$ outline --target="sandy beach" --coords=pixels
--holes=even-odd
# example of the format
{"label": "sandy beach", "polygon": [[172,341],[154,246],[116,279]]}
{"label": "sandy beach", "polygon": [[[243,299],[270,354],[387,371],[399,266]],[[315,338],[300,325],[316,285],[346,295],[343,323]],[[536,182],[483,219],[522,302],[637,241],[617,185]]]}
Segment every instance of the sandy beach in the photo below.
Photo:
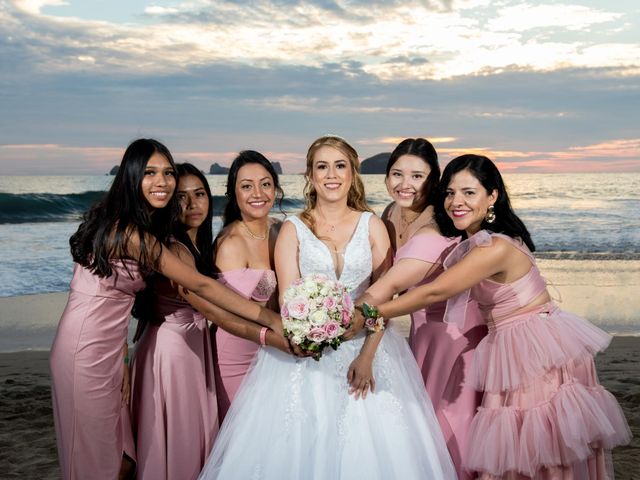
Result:
{"label": "sandy beach", "polygon": [[[48,351],[20,351],[12,353],[0,353],[0,471],[5,479],[59,479],[50,395],[50,383],[48,367]],[[617,480],[640,480],[640,337],[630,336],[616,336],[608,350],[596,358],[599,374],[602,382],[616,397],[621,404],[635,437],[630,445],[618,448],[613,453],[614,466]],[[66,293],[0,298],[0,310],[4,325],[8,324],[7,319],[30,321],[34,316],[58,318],[66,300]]]}

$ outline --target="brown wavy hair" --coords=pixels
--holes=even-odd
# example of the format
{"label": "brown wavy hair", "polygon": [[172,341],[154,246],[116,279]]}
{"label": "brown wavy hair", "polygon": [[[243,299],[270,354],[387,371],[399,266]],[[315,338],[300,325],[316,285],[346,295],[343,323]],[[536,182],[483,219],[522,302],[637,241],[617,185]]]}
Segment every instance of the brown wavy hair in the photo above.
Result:
{"label": "brown wavy hair", "polygon": [[351,209],[362,212],[366,211],[373,212],[367,203],[364,186],[360,174],[360,163],[356,150],[343,139],[340,137],[332,135],[325,135],[315,140],[311,145],[308,150],[306,158],[305,183],[303,193],[305,204],[304,210],[300,214],[301,218],[315,234],[315,223],[311,211],[316,207],[317,199],[317,194],[310,180],[312,174],[314,157],[316,152],[323,147],[330,147],[335,149],[345,155],[351,167],[352,177],[352,183],[348,193],[347,204]]}

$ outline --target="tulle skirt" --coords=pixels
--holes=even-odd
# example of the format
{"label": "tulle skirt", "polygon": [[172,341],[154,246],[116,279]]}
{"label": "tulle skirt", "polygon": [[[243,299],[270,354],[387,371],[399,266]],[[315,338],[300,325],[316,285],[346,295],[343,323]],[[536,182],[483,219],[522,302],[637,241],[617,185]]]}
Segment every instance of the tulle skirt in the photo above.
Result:
{"label": "tulle skirt", "polygon": [[347,371],[362,346],[363,336],[344,343],[335,351],[328,349],[320,360],[299,359],[271,348],[260,350],[224,421],[208,461],[200,476],[204,479],[393,479],[456,479],[456,474],[430,401],[425,391],[421,375],[405,340],[390,327],[385,333],[374,360],[375,393],[370,393],[365,400],[356,400],[348,394]]}
{"label": "tulle skirt", "polygon": [[592,355],[606,348],[610,341],[610,336],[588,322],[550,303],[491,325],[489,333],[476,349],[472,382],[478,387],[486,390],[480,407],[471,425],[466,467],[483,473],[482,478],[606,479],[611,477],[606,450],[628,442],[632,436],[621,409],[614,397],[599,384]]}

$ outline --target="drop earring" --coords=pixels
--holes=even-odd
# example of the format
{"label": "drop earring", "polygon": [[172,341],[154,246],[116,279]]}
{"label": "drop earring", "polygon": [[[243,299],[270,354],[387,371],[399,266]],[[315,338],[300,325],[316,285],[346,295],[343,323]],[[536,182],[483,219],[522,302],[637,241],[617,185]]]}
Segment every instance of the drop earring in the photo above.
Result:
{"label": "drop earring", "polygon": [[485,216],[485,221],[490,224],[492,224],[495,222],[496,218],[493,205],[490,205]]}

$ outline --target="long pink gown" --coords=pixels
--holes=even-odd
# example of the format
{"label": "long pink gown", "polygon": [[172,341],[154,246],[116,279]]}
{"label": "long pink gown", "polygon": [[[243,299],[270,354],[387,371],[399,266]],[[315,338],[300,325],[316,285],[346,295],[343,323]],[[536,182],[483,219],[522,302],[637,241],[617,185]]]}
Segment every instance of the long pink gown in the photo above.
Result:
{"label": "long pink gown", "polygon": [[158,321],[148,325],[132,357],[132,380],[131,419],[137,453],[137,480],[181,480],[195,479],[204,465],[218,430],[217,406],[213,353],[206,319],[179,296],[166,278],[162,277],[155,284],[156,295],[154,317]]}
{"label": "long pink gown", "polygon": [[[216,382],[218,394],[219,421],[222,422],[259,348],[255,342],[238,337],[218,327],[216,334],[217,361]],[[242,268],[223,272],[219,275],[219,281],[246,298],[263,303],[268,301],[277,288],[275,272],[268,270]]]}
{"label": "long pink gown", "polygon": [[510,283],[500,283],[485,279],[471,289],[449,300],[444,320],[463,318],[469,295],[476,300],[490,332],[478,345],[470,374],[471,384],[484,393],[482,404],[471,425],[466,462],[469,469],[479,471],[483,479],[507,478],[564,479],[588,480],[612,478],[607,459],[609,449],[628,442],[631,434],[621,409],[614,397],[599,384],[592,355],[607,348],[611,338],[608,334],[581,318],[561,310],[552,302],[514,313],[528,304],[546,290],[546,283],[538,270],[533,256],[523,244],[507,236],[481,231],[460,244],[445,260],[444,265],[449,268],[460,260],[472,249],[490,245],[497,238],[504,239],[531,258],[531,269],[523,277]]}
{"label": "long pink gown", "polygon": [[[447,302],[440,302],[411,314],[411,325],[409,343],[422,374],[426,389],[432,402],[459,479],[464,480],[475,478],[474,474],[464,469],[462,460],[466,457],[464,449],[472,419],[483,396],[467,383],[475,348],[488,331],[474,301],[467,310],[464,329],[460,330],[456,325],[443,323],[443,316]],[[395,262],[405,259],[414,259],[438,265],[436,269],[425,277],[416,287],[432,281],[443,271],[442,262],[458,241],[441,236],[425,234],[416,234],[396,252]]]}
{"label": "long pink gown", "polygon": [[113,275],[102,279],[80,265],[75,265],[68,301],[59,323],[49,359],[52,382],[53,411],[61,473],[63,479],[117,479],[124,451],[134,460],[135,455],[127,409],[122,407],[123,347],[126,340],[130,313],[137,292],[146,285],[135,261],[124,260],[113,263]]}

